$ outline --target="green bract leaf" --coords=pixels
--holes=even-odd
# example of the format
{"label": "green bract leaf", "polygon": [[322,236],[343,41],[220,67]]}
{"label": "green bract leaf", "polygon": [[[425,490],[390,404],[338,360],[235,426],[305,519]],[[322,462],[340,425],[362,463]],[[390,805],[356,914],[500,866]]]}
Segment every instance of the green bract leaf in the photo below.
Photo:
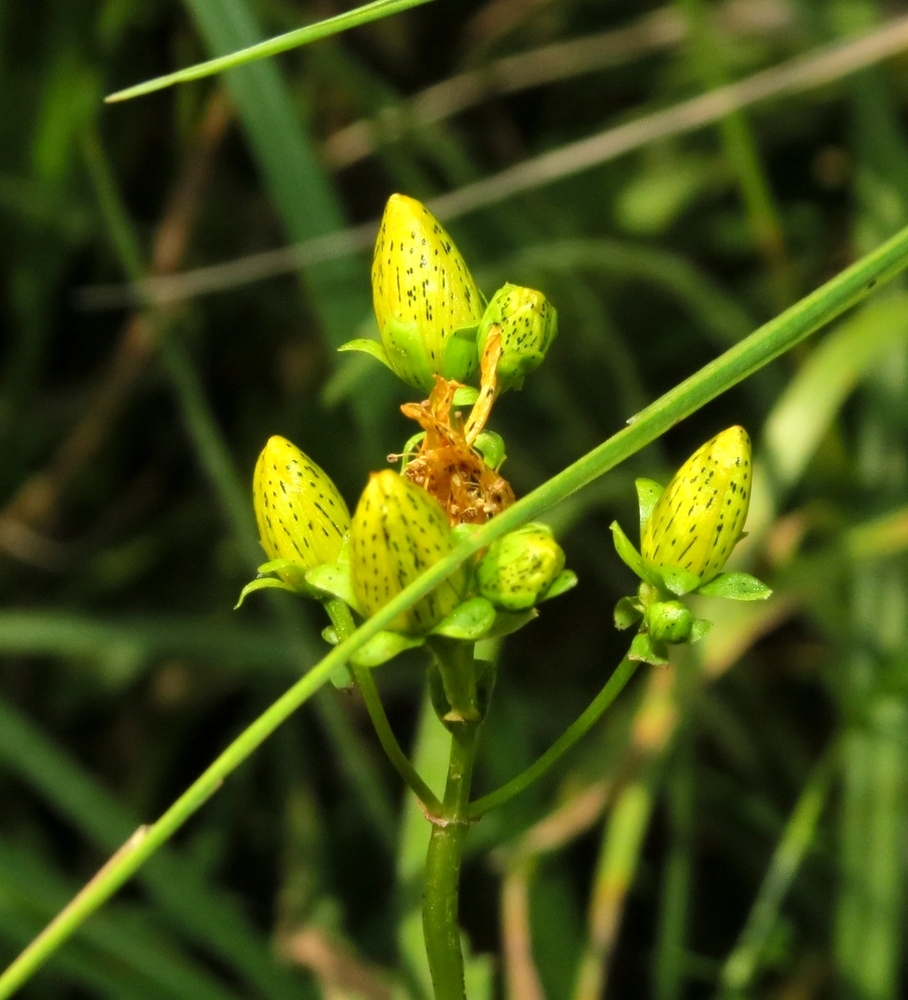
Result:
{"label": "green bract leaf", "polygon": [[650,479],[644,478],[637,478],[635,484],[638,498],[640,530],[641,534],[658,500],[664,491],[664,486]]}
{"label": "green bract leaf", "polygon": [[362,614],[354,591],[350,571],[349,562],[340,562],[321,565],[307,572],[305,578],[310,587],[325,594],[340,598],[358,613]]}
{"label": "green bract leaf", "polygon": [[479,389],[473,386],[463,385],[455,390],[452,399],[452,407],[465,407],[474,405],[478,399],[480,394]]}
{"label": "green bract leaf", "polygon": [[493,626],[484,634],[483,639],[495,639],[504,637],[518,630],[539,616],[539,612],[534,608],[527,611],[515,612],[498,611]]}
{"label": "green bract leaf", "polygon": [[539,602],[547,601],[568,591],[577,585],[578,581],[577,574],[571,570],[567,569],[561,572],[541,598]]}
{"label": "green bract leaf", "polygon": [[463,602],[432,630],[433,634],[441,635],[448,638],[475,641],[484,636],[495,623],[496,613],[490,601],[483,597],[474,597]]}
{"label": "green bract leaf", "polygon": [[664,644],[654,642],[648,634],[641,632],[634,637],[628,655],[629,659],[660,666],[668,665],[667,650]]}
{"label": "green bract leaf", "polygon": [[619,556],[637,576],[644,580],[647,579],[646,571],[640,554],[624,533],[616,520],[610,526],[616,551]]}
{"label": "green bract leaf", "polygon": [[477,437],[473,444],[475,450],[479,452],[486,464],[492,469],[496,471],[500,468],[506,458],[504,441],[500,435],[491,431],[483,431]]}
{"label": "green bract leaf", "polygon": [[738,571],[721,574],[698,589],[698,593],[706,596],[719,597],[741,601],[753,601],[766,599],[772,594],[772,590],[765,584],[757,578],[747,573]]}
{"label": "green bract leaf", "polygon": [[710,620],[702,619],[695,619],[692,625],[690,637],[688,641],[691,643],[697,642],[704,638],[712,628],[713,624]]}
{"label": "green bract leaf", "polygon": [[689,572],[679,567],[666,567],[658,571],[650,570],[651,574],[660,576],[665,588],[677,596],[682,596],[696,590],[700,583],[700,578]]}
{"label": "green bract leaf", "polygon": [[614,611],[614,619],[616,627],[620,630],[626,629],[637,623],[643,616],[643,609],[641,603],[635,598],[627,596],[620,599],[616,605]]}
{"label": "green bract leaf", "polygon": [[381,631],[366,643],[351,659],[354,664],[361,667],[374,668],[388,661],[405,651],[422,645],[424,640],[419,636],[412,636],[397,632]]}
{"label": "green bract leaf", "polygon": [[254,580],[244,586],[234,607],[234,610],[240,608],[247,596],[253,592],[263,589],[281,589],[291,593],[300,594],[299,589],[291,585],[276,577],[262,577]]}
{"label": "green bract leaf", "polygon": [[394,370],[383,345],[373,340],[366,338],[357,338],[343,344],[336,349],[340,352],[360,352],[371,355],[392,371]]}

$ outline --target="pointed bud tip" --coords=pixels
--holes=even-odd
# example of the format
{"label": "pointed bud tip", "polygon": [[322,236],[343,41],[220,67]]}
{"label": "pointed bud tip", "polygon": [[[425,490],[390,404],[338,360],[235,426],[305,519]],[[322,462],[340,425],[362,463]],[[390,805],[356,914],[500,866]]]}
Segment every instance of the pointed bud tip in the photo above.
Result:
{"label": "pointed bud tip", "polygon": [[[258,459],[253,478],[253,501],[262,546],[271,560],[283,559],[307,570],[336,560],[350,525],[350,515],[346,504],[330,477],[295,445],[283,436],[275,435],[269,438]],[[278,573],[285,580],[286,574]]]}
{"label": "pointed bud tip", "polygon": [[696,451],[680,468],[657,502],[641,533],[641,552],[646,565],[657,571],[682,570],[705,584],[720,572],[742,534],[749,507],[752,475],[750,438],[742,426],[733,426],[718,434]]}

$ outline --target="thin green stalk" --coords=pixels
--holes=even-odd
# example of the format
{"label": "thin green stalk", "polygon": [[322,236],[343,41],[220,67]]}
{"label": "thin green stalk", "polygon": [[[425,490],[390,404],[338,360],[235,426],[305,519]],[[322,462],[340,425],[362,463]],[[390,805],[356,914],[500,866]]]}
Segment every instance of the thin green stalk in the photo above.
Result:
{"label": "thin green stalk", "polygon": [[[386,714],[371,670],[354,664],[350,667],[382,747],[393,766],[411,789],[430,815],[436,816],[441,814],[442,804],[416,770],[401,748],[393,732]],[[323,602],[339,639],[343,640],[355,633],[355,624],[349,608],[344,601],[336,598]]]}
{"label": "thin green stalk", "polygon": [[390,761],[405,782],[411,789],[429,815],[434,816],[441,815],[442,804],[416,770],[401,748],[393,733],[383,707],[371,670],[353,665],[353,674],[382,747]]}
{"label": "thin green stalk", "polygon": [[529,767],[503,786],[470,804],[468,815],[474,821],[490,810],[508,801],[525,789],[545,773],[580,739],[587,733],[623,689],[640,664],[625,657],[614,671],[596,697],[581,715],[544,754]]}
{"label": "thin green stalk", "polygon": [[312,42],[426,3],[431,0],[374,0],[374,2],[344,13],[280,35],[230,54],[206,61],[122,90],[108,96],[104,101],[111,103],[127,100],[169,87],[175,84],[205,77],[234,68],[259,59],[269,57]]}
{"label": "thin green stalk", "polygon": [[433,589],[467,559],[499,537],[540,515],[560,500],[603,475],[702,406],[799,343],[908,266],[908,227],[693,375],[634,417],[629,425],[486,524],[418,578],[325,657],[245,730],[155,824],[116,856],[64,912],[0,975],[0,1000],[10,996],[106,900],[215,792],[226,777],[341,667],[371,638]]}
{"label": "thin green stalk", "polygon": [[426,859],[423,904],[423,921],[426,949],[436,1000],[465,1000],[464,969],[458,920],[459,884],[464,841],[471,822],[468,816],[468,804],[479,723],[468,719],[450,725],[452,736],[447,782],[440,816],[434,820]]}

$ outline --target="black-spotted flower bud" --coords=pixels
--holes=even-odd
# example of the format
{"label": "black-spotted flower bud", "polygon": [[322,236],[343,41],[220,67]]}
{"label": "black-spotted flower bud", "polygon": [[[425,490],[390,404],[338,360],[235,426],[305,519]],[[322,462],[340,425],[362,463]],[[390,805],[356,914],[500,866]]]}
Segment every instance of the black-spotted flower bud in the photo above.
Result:
{"label": "black-spotted flower bud", "polygon": [[508,611],[528,610],[544,598],[564,569],[565,561],[564,552],[555,540],[549,526],[532,522],[492,542],[478,563],[476,569],[476,583],[480,593],[500,609]]}
{"label": "black-spotted flower bud", "polygon": [[508,283],[496,292],[483,315],[477,338],[478,353],[481,358],[490,329],[496,324],[500,331],[502,354],[496,369],[500,389],[522,388],[525,377],[539,367],[557,334],[557,312],[542,292]]}
{"label": "black-spotted flower bud", "polygon": [[261,454],[254,471],[253,488],[254,508],[262,545],[270,560],[284,562],[288,565],[274,570],[285,583],[296,584],[305,572],[323,564],[336,562],[351,522],[347,505],[332,481],[319,466],[288,440],[279,436],[271,436]]}
{"label": "black-spotted flower bud", "polygon": [[[443,509],[430,494],[394,471],[385,470],[372,474],[353,515],[351,534],[351,572],[354,592],[360,607],[366,616],[375,614],[428,568],[450,553],[455,546],[455,540]],[[453,611],[463,598],[467,582],[467,568],[462,566],[406,612],[398,616],[387,626],[388,630],[417,635],[426,633]]]}
{"label": "black-spotted flower bud", "polygon": [[746,431],[741,426],[734,426],[717,435],[697,450],[681,467],[659,498],[642,528],[641,553],[645,567],[660,576],[677,571],[697,580],[696,586],[702,586],[719,574],[742,535],[749,507],[751,488],[751,443]]}
{"label": "black-spotted flower bud", "polygon": [[375,247],[372,268],[373,303],[382,343],[361,339],[349,342],[341,350],[361,350],[378,358],[406,383],[426,393],[433,388],[435,374],[459,381],[465,380],[477,366],[475,330],[484,310],[484,300],[463,258],[448,234],[428,209],[417,200],[401,194],[393,194],[386,205]]}
{"label": "black-spotted flower bud", "polygon": [[632,642],[629,658],[657,664],[668,663],[668,645],[701,640],[708,632],[711,622],[695,618],[677,597],[692,593],[744,601],[764,600],[772,594],[770,588],[746,572],[721,572],[733,549],[742,536],[749,506],[752,473],[750,440],[743,428],[736,426],[723,431],[697,450],[682,466],[666,488],[648,479],[636,480],[641,523],[641,552],[637,551],[616,521],[611,526],[617,553],[642,580],[636,596],[623,597],[615,607],[615,626],[623,629],[640,622],[640,630]]}

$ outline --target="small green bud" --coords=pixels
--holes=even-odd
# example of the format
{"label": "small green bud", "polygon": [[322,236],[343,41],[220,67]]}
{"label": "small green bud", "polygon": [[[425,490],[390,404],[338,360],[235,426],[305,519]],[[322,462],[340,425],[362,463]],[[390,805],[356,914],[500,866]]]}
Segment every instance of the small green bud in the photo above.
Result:
{"label": "small green bud", "polygon": [[[373,615],[431,566],[447,555],[455,547],[455,540],[443,509],[438,502],[423,489],[390,469],[372,474],[354,513],[351,532],[351,573],[354,591],[364,614]],[[467,568],[462,566],[410,609],[397,617],[388,626],[388,630],[423,635],[450,614],[463,598],[467,581]]]}
{"label": "small green bud", "polygon": [[407,384],[427,392],[433,388],[435,374],[459,381],[465,380],[475,368],[477,360],[475,339],[455,337],[456,330],[475,327],[483,314],[484,300],[465,262],[448,234],[428,209],[417,200],[400,194],[393,194],[387,203],[375,247],[372,268],[372,284],[374,308],[388,365]]}
{"label": "small green bud", "polygon": [[309,458],[286,438],[272,435],[261,453],[255,469],[253,481],[253,501],[262,546],[271,561],[282,560],[293,566],[276,571],[285,584],[297,583],[300,574],[291,567],[299,567],[303,572],[337,560],[345,537],[349,531],[351,520],[347,506],[331,479]]}
{"label": "small green bud", "polygon": [[655,602],[646,609],[645,620],[647,631],[655,643],[669,643],[674,644],[687,642],[690,637],[694,619],[689,609],[681,601],[673,600],[665,602]]}
{"label": "small green bud", "polygon": [[476,568],[476,581],[480,594],[504,611],[519,611],[531,608],[542,599],[564,568],[565,560],[564,552],[555,540],[549,526],[533,522],[494,541],[479,561]]}
{"label": "small green bud", "polygon": [[[733,548],[742,535],[749,506],[751,487],[751,444],[745,429],[735,426],[722,432],[698,449],[683,465],[658,499],[641,532],[641,555],[646,569],[665,579],[673,574],[693,584],[683,588],[685,592],[710,581],[722,570]],[[673,586],[672,590],[681,594],[682,588]]]}
{"label": "small green bud", "polygon": [[500,328],[502,352],[497,368],[497,376],[501,389],[522,388],[525,377],[538,368],[557,334],[557,312],[541,292],[507,283],[496,292],[483,315],[477,338],[478,353],[481,358],[488,335],[494,324]]}

